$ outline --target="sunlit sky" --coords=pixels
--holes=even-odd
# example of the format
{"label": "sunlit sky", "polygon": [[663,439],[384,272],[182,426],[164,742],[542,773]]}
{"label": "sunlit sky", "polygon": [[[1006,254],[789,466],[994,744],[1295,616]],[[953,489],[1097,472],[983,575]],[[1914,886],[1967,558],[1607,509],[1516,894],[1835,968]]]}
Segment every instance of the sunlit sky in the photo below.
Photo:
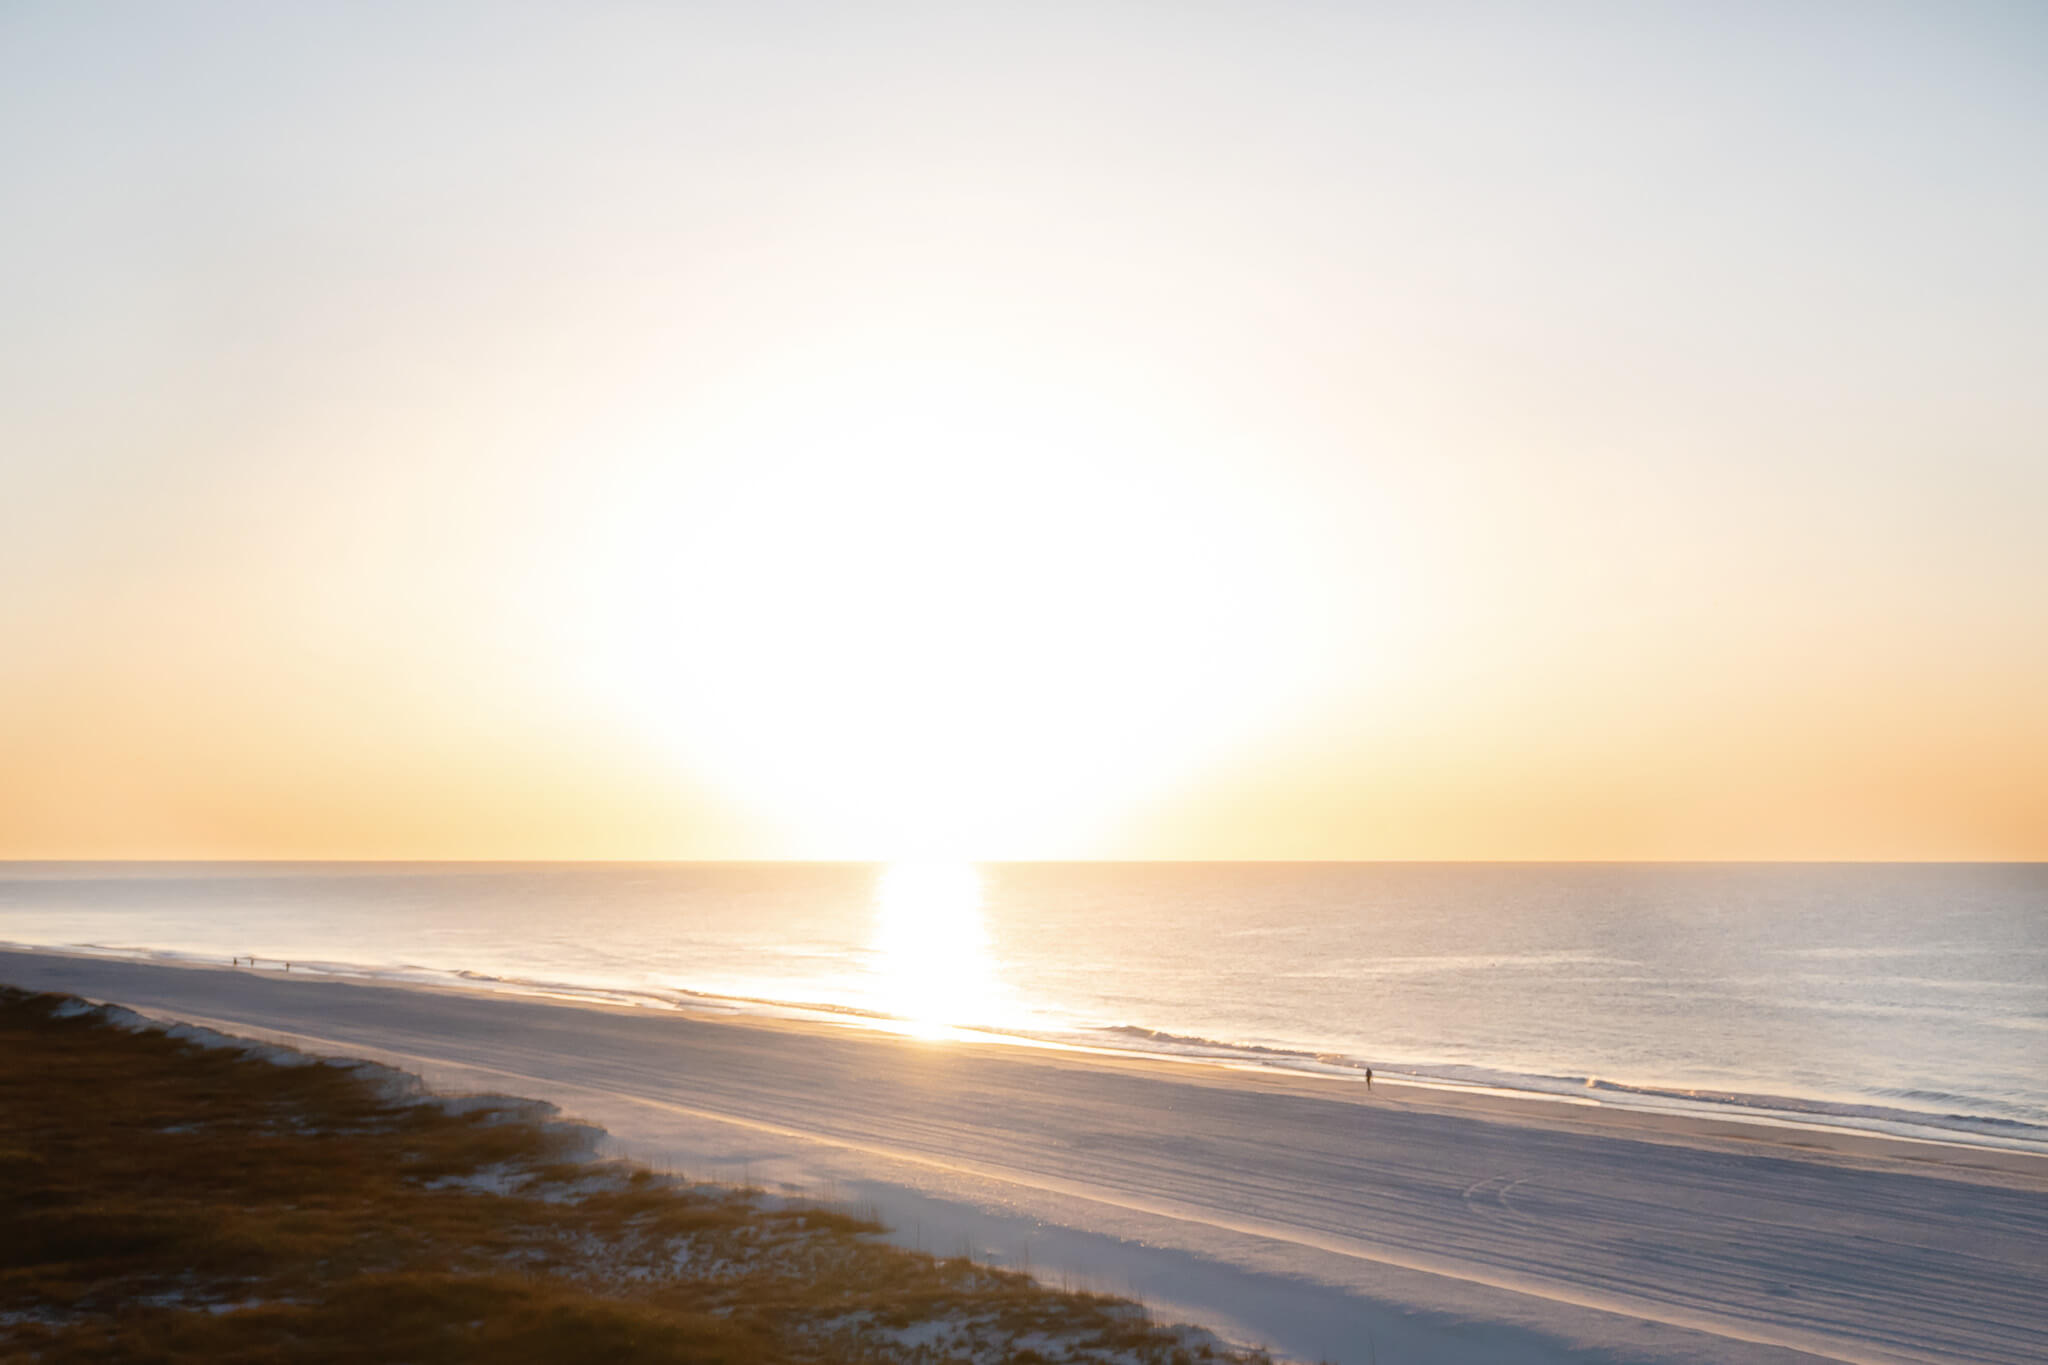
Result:
{"label": "sunlit sky", "polygon": [[2024,3],[1205,4],[7,4],[0,33],[0,857],[2044,858],[2048,843],[2048,7]]}

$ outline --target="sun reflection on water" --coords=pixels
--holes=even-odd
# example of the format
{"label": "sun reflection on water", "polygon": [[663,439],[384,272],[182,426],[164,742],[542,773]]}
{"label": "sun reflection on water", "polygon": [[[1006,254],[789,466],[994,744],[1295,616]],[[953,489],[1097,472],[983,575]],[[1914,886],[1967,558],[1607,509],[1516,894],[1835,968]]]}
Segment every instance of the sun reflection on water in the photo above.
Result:
{"label": "sun reflection on water", "polygon": [[973,864],[948,862],[900,862],[887,865],[877,879],[874,897],[876,925],[873,941],[878,1006],[917,1037],[938,1038],[955,1036],[959,1025],[986,1025],[1000,1022],[1002,997],[982,912],[981,876]]}

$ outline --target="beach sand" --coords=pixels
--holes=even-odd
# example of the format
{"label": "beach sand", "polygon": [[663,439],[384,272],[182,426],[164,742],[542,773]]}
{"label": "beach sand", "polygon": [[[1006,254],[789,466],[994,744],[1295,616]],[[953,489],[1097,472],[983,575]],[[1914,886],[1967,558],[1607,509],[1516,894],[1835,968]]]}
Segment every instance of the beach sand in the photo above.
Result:
{"label": "beach sand", "polygon": [[0,982],[120,1003],[148,1014],[400,1066],[443,1088],[493,1090],[545,1099],[608,1129],[618,1152],[697,1176],[767,1185],[874,1209],[907,1244],[1033,1269],[1047,1278],[1142,1297],[1166,1311],[1295,1358],[1351,1362],[1748,1361],[2033,1362],[2048,1358],[2048,1156],[1491,1094],[1298,1076],[1013,1046],[909,1039],[821,1024],[579,1004],[48,953],[2,952]]}

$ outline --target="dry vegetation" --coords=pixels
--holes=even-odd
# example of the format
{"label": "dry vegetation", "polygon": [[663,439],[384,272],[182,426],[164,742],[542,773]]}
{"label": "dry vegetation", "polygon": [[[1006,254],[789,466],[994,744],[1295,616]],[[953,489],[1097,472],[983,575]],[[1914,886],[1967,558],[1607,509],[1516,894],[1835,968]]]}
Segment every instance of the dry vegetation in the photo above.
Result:
{"label": "dry vegetation", "polygon": [[221,1361],[535,1362],[1068,1361],[1177,1362],[1236,1359],[1197,1334],[1158,1326],[1128,1302],[1052,1290],[1018,1274],[904,1251],[878,1242],[873,1225],[832,1210],[784,1206],[741,1191],[681,1185],[634,1168],[583,1160],[586,1133],[521,1100],[449,1103],[409,1090],[383,1069],[335,1063],[296,1064],[132,1025],[68,999],[0,989],[0,1359],[62,1362]]}

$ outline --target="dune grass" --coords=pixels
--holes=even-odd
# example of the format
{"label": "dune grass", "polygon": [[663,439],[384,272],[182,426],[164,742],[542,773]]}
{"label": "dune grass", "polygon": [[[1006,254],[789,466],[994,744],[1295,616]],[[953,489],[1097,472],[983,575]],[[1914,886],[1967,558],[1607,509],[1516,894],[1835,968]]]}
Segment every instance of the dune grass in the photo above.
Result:
{"label": "dune grass", "polygon": [[73,1000],[0,988],[0,1359],[63,1362],[525,1362],[1112,1361],[1162,1365],[1246,1359],[1194,1334],[1159,1326],[1129,1302],[1055,1290],[1017,1273],[905,1251],[878,1241],[876,1226],[836,1210],[789,1205],[732,1189],[684,1185],[632,1167],[584,1160],[585,1133],[522,1100],[446,1103],[394,1083],[394,1073],[337,1063],[295,1064],[120,1023]]}

